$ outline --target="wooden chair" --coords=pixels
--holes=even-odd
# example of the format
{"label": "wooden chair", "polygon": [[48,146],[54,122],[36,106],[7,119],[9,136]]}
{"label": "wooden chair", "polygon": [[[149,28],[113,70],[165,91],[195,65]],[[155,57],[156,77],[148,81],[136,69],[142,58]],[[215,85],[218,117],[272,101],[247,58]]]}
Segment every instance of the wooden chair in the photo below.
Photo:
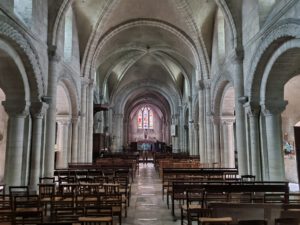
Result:
{"label": "wooden chair", "polygon": [[3,222],[12,222],[12,207],[10,197],[9,195],[2,195],[0,199],[0,225]]}
{"label": "wooden chair", "polygon": [[300,219],[296,218],[278,218],[276,219],[275,220],[275,225],[299,225],[300,223]]}
{"label": "wooden chair", "polygon": [[199,224],[202,225],[213,225],[211,224],[218,225],[228,225],[232,222],[232,218],[230,217],[218,217],[220,218],[212,217],[200,217],[199,220]]}
{"label": "wooden chair", "polygon": [[40,177],[39,179],[39,183],[42,184],[50,184],[55,183],[55,177]]}
{"label": "wooden chair", "polygon": [[238,225],[266,225],[268,224],[266,220],[240,220],[238,223]]}
{"label": "wooden chair", "polygon": [[112,208],[113,216],[117,216],[119,220],[119,225],[123,224],[122,223],[122,194],[118,193],[106,193],[101,195],[100,200],[101,204],[104,205],[111,206]]}
{"label": "wooden chair", "polygon": [[28,196],[20,195],[17,195],[13,196],[13,208],[12,212],[13,218],[13,224],[35,224],[42,223],[43,221],[43,213],[41,208],[39,199],[38,195],[26,195]]}
{"label": "wooden chair", "polygon": [[38,183],[39,192],[39,196],[41,205],[44,210],[44,215],[47,215],[48,206],[52,207],[51,206],[51,202],[52,202],[55,195],[55,183],[40,183],[39,185]]}
{"label": "wooden chair", "polygon": [[211,214],[207,211],[204,216],[204,210],[201,210],[204,208],[205,190],[203,189],[192,189],[186,191],[186,195],[185,204],[181,206],[181,224],[183,225],[185,218],[187,221],[188,225],[192,225],[192,221],[197,221],[199,217],[207,217]]}
{"label": "wooden chair", "polygon": [[71,196],[70,194],[66,196],[58,193],[52,198],[51,207],[51,221],[60,222],[71,222],[75,223],[78,221],[78,217],[84,215],[84,209],[81,207],[77,207],[75,203],[75,195]]}

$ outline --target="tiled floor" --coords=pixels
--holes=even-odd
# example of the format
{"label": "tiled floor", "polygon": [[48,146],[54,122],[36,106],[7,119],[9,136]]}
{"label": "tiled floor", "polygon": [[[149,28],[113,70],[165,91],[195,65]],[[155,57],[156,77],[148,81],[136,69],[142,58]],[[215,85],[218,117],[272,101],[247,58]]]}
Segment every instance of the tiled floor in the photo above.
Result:
{"label": "tiled floor", "polygon": [[139,175],[137,174],[134,182],[132,185],[132,193],[130,206],[128,210],[128,217],[123,220],[125,221],[121,224],[128,225],[180,225],[180,219],[174,222],[170,209],[167,209],[166,198],[163,202],[161,191],[161,181],[158,176],[152,163],[144,164],[140,163]]}

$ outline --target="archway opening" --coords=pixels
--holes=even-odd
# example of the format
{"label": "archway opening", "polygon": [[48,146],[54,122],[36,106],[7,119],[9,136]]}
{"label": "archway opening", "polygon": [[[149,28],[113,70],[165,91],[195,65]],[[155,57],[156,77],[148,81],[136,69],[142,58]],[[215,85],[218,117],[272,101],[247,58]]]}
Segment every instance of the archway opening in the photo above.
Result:
{"label": "archway opening", "polygon": [[288,101],[287,105],[281,116],[282,118],[282,124],[283,144],[284,162],[286,179],[290,182],[294,183],[298,183],[297,169],[295,145],[294,126],[299,126],[300,116],[300,95],[299,91],[300,85],[300,75],[297,75],[289,80],[284,86],[284,99]]}

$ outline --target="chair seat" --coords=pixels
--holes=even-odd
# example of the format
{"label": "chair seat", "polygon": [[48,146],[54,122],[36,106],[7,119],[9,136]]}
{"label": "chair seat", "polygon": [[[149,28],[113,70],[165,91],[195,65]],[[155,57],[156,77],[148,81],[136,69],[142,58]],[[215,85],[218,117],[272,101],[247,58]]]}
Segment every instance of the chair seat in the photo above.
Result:
{"label": "chair seat", "polygon": [[200,217],[199,220],[201,222],[232,222],[232,218],[230,217],[222,217],[218,218],[210,217]]}
{"label": "chair seat", "polygon": [[[192,204],[191,206],[190,204],[188,208],[192,210],[197,209],[201,209],[202,208],[201,205]],[[187,209],[187,205],[183,205],[182,208],[182,209],[186,211]]]}
{"label": "chair seat", "polygon": [[81,222],[110,222],[114,219],[113,218],[108,216],[106,217],[80,217],[77,219]]}

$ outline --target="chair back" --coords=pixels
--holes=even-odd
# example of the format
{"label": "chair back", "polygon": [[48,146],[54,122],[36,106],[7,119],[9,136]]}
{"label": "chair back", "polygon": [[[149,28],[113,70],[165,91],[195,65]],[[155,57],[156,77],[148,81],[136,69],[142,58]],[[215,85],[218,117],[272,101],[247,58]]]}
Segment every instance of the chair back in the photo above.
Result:
{"label": "chair back", "polygon": [[14,196],[25,196],[29,195],[29,187],[27,186],[9,186],[9,194],[11,197],[12,199],[13,197]]}
{"label": "chair back", "polygon": [[39,183],[42,184],[50,184],[55,183],[55,177],[40,177],[39,179]]}

